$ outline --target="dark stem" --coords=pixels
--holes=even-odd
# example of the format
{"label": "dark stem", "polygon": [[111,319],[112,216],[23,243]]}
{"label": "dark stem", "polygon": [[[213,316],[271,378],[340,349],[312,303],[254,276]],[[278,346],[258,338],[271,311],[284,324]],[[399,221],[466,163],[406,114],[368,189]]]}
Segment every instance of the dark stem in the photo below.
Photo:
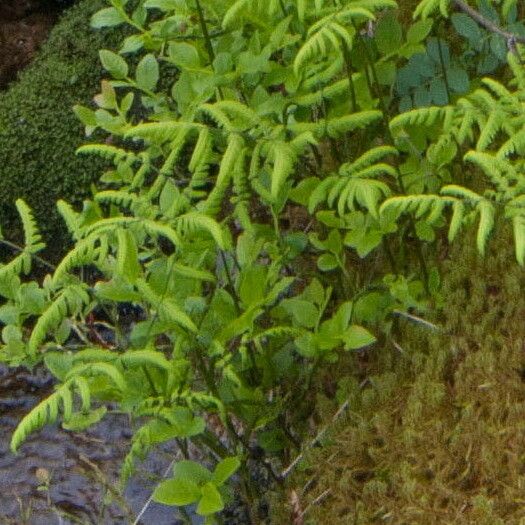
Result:
{"label": "dark stem", "polygon": [[353,70],[351,62],[350,52],[346,41],[342,41],[342,45],[343,55],[345,63],[346,71],[349,82],[349,86],[351,102],[351,112],[355,113],[357,109],[357,100],[355,86],[353,80]]}
{"label": "dark stem", "polygon": [[446,102],[450,104],[451,100],[451,92],[447,73],[444,60],[443,49],[441,38],[438,37],[437,40],[438,44],[438,48],[440,63],[444,79],[448,101]]}
{"label": "dark stem", "polygon": [[484,17],[483,15],[467,4],[462,0],[452,0],[456,7],[465,13],[483,27],[489,31],[504,37],[507,41],[509,48],[514,47],[516,43],[521,43],[525,44],[525,37],[505,30],[490,20]]}

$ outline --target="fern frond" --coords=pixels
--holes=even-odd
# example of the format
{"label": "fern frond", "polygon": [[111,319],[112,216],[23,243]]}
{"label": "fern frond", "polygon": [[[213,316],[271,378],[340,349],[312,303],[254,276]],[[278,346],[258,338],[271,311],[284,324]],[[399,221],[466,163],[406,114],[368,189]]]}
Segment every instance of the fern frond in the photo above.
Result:
{"label": "fern frond", "polygon": [[180,235],[184,236],[195,232],[196,231],[203,231],[209,233],[213,238],[220,249],[225,250],[228,246],[227,240],[220,226],[213,218],[198,212],[190,212],[175,219],[175,225]]}
{"label": "fern frond", "polygon": [[121,355],[119,360],[125,367],[136,368],[134,367],[152,366],[160,369],[166,372],[171,372],[171,365],[162,352],[150,350],[135,350],[133,351],[129,351]]}
{"label": "fern frond", "polygon": [[115,267],[116,275],[133,284],[142,272],[142,270],[139,259],[137,244],[133,235],[129,229],[119,229],[117,233],[118,239],[118,248]]}
{"label": "fern frond", "polygon": [[32,254],[36,253],[45,247],[32,212],[28,205],[21,199],[18,199],[15,204],[22,223],[24,235],[25,246],[24,251]]}
{"label": "fern frond", "polygon": [[413,14],[414,19],[420,18],[425,19],[433,15],[435,11],[439,10],[444,17],[448,17],[448,7],[450,0],[422,0],[417,6]]}
{"label": "fern frond", "polygon": [[273,169],[271,179],[271,196],[274,201],[277,200],[279,194],[286,181],[294,169],[297,156],[296,150],[289,144],[283,142],[279,142],[272,145]]}
{"label": "fern frond", "polygon": [[108,378],[119,391],[124,392],[126,389],[126,381],[123,375],[115,365],[107,362],[91,362],[80,364],[73,367],[68,373],[65,380],[73,380],[78,376],[83,377],[104,376]]}
{"label": "fern frond", "polygon": [[100,156],[101,158],[112,161],[116,163],[123,160],[131,162],[137,159],[136,155],[134,153],[115,146],[104,144],[87,144],[78,148],[76,152],[78,154],[87,154]]}
{"label": "fern frond", "polygon": [[229,134],[228,140],[228,144],[220,165],[219,172],[215,185],[208,197],[202,204],[201,208],[202,212],[208,215],[213,216],[217,215],[221,208],[223,200],[233,176],[238,156],[241,155],[244,147],[244,140],[238,133]]}
{"label": "fern frond", "polygon": [[68,230],[72,235],[74,239],[78,239],[81,237],[81,233],[80,214],[74,211],[70,204],[60,199],[57,203],[57,208],[65,223]]}
{"label": "fern frond", "polygon": [[326,130],[329,137],[335,138],[359,128],[363,128],[383,118],[382,112],[377,110],[368,110],[328,120],[326,124]]}
{"label": "fern frond", "polygon": [[10,446],[12,452],[16,453],[28,436],[48,424],[55,423],[59,417],[60,407],[62,405],[62,413],[64,422],[66,422],[71,418],[73,411],[73,396],[72,392],[75,384],[79,390],[83,408],[88,408],[89,402],[89,395],[86,391],[86,382],[81,378],[74,378],[67,381],[63,384],[52,394],[42,401],[36,406],[21,420],[12,436]]}
{"label": "fern frond", "polygon": [[55,329],[61,324],[64,319],[77,315],[85,305],[89,304],[90,300],[89,296],[84,286],[78,285],[71,285],[62,290],[59,295],[48,307],[45,311],[38,319],[31,334],[28,344],[29,353],[36,354],[40,346],[45,340],[49,332]]}
{"label": "fern frond", "polygon": [[477,235],[477,247],[479,252],[483,257],[489,237],[492,232],[494,225],[494,221],[495,211],[493,206],[488,200],[482,199],[477,206],[477,210],[480,216]]}
{"label": "fern frond", "polygon": [[125,134],[125,138],[138,138],[150,141],[158,144],[162,144],[173,141],[178,136],[181,131],[188,133],[192,131],[200,131],[204,126],[200,124],[177,121],[170,120],[170,121],[142,123],[129,129]]}
{"label": "fern frond", "polygon": [[95,201],[99,203],[106,204],[104,203],[112,204],[130,209],[137,203],[138,197],[132,193],[126,191],[108,190],[97,192],[94,197]]}
{"label": "fern frond", "polygon": [[420,125],[431,126],[438,122],[438,120],[442,120],[446,117],[447,111],[453,111],[453,108],[449,106],[437,107],[427,107],[415,109],[396,116],[390,122],[390,127],[393,132],[404,127],[410,128],[411,127]]}
{"label": "fern frond", "polygon": [[99,238],[98,236],[91,236],[77,242],[74,248],[64,257],[55,270],[52,277],[52,284],[55,288],[59,284],[64,281],[66,276],[75,268],[96,263],[100,253],[98,246]]}

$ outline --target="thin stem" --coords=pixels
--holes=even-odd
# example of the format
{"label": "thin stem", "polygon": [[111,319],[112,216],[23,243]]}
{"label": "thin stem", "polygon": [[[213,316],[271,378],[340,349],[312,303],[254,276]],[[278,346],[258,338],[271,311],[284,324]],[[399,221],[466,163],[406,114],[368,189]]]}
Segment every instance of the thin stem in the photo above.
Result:
{"label": "thin stem", "polygon": [[356,94],[355,85],[353,81],[353,70],[351,62],[350,52],[346,41],[342,41],[342,45],[343,55],[345,63],[346,71],[349,82],[349,86],[351,103],[351,112],[355,113],[357,109],[357,99]]}
{"label": "thin stem", "polygon": [[[53,271],[57,268],[56,267],[44,259],[34,254],[30,254],[33,259],[49,269]],[[9,241],[0,238],[0,243],[16,251],[21,253],[25,252],[25,249]]]}
{"label": "thin stem", "polygon": [[445,66],[443,50],[443,45],[440,37],[437,38],[438,45],[438,49],[440,64],[442,71],[444,79],[446,90],[448,102],[446,103],[451,103],[451,92],[448,77],[447,71]]}
{"label": "thin stem", "polygon": [[240,299],[235,288],[232,277],[230,273],[224,251],[220,250],[220,256],[224,267],[229,289],[230,287],[230,293],[232,296],[234,303],[237,315],[241,315]]}
{"label": "thin stem", "polygon": [[[213,47],[212,41],[209,33],[207,24],[202,7],[200,0],[195,0],[199,21],[204,38],[206,50],[213,70],[213,64],[215,60],[215,53]],[[222,90],[219,86],[217,90],[220,99],[223,99],[224,97]]]}
{"label": "thin stem", "polygon": [[484,16],[462,0],[452,0],[456,7],[465,13],[480,25],[489,31],[499,35],[505,38],[510,48],[515,47],[516,42],[525,44],[525,36],[520,35],[506,31],[490,20],[484,17]]}

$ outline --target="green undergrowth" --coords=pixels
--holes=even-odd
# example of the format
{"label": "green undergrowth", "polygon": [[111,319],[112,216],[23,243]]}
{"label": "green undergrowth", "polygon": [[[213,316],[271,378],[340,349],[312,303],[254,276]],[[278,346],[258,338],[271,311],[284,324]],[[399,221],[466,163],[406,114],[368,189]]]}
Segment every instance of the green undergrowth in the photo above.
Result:
{"label": "green undergrowth", "polygon": [[64,230],[62,221],[57,218],[55,202],[66,195],[72,202],[80,202],[89,192],[90,184],[99,177],[103,164],[95,159],[81,158],[74,153],[84,139],[84,129],[71,108],[78,103],[89,103],[99,84],[103,71],[98,58],[98,48],[112,47],[122,39],[122,31],[93,31],[89,24],[90,16],[104,4],[103,0],[83,0],[67,11],[52,31],[48,40],[35,60],[8,90],[0,93],[0,220],[4,233],[14,233],[16,227],[14,203],[18,197],[25,199],[34,209],[43,233],[50,245],[58,246]]}
{"label": "green undergrowth", "polygon": [[[320,448],[313,448],[288,486],[300,497],[294,508],[303,510],[305,524],[457,524],[496,525],[525,523],[523,492],[525,485],[525,458],[523,447],[525,436],[525,326],[525,302],[522,292],[525,278],[521,269],[511,264],[510,236],[503,235],[483,262],[468,245],[454,250],[445,266],[444,295],[447,299],[439,336],[408,325],[400,326],[401,337],[396,340],[398,347],[385,355],[385,349],[377,349],[377,355],[360,355],[346,371],[341,366],[329,373],[338,385],[336,399],[330,399],[334,384],[320,385],[320,413],[330,429]],[[293,505],[287,500],[272,523],[288,523],[293,516]],[[349,407],[344,418],[333,424],[329,415],[348,398]]]}

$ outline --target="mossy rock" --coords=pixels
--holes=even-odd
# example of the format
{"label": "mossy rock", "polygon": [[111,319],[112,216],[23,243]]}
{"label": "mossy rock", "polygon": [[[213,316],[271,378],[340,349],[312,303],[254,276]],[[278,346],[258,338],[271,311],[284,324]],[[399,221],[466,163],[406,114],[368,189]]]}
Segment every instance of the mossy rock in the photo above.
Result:
{"label": "mossy rock", "polygon": [[46,241],[54,253],[67,239],[62,222],[56,211],[56,201],[62,197],[73,203],[79,203],[89,194],[90,186],[101,174],[102,163],[75,155],[76,148],[85,140],[83,128],[71,109],[76,104],[88,104],[98,89],[103,72],[99,62],[98,51],[102,48],[117,48],[123,37],[122,30],[94,31],[89,24],[91,15],[106,4],[103,0],[84,0],[65,11],[35,60],[5,92],[0,93],[0,222],[5,236],[19,237],[20,232],[13,204],[17,198],[23,198],[34,210]]}
{"label": "mossy rock", "polygon": [[[363,367],[359,368],[359,358],[331,369],[332,379],[339,383],[338,401],[325,398],[318,412],[330,428],[321,448],[312,449],[289,482],[285,497],[282,493],[273,507],[276,512],[271,523],[289,523],[295,514],[290,494],[300,495],[298,506],[305,511],[304,523],[309,525],[340,524],[366,525],[377,523],[396,525],[496,525],[525,523],[525,507],[522,502],[525,483],[525,296],[525,274],[515,261],[510,228],[499,228],[486,259],[482,260],[476,252],[474,238],[462,239],[464,244],[453,249],[449,260],[443,264],[445,309],[433,320],[443,328],[439,335],[404,323],[396,340],[399,349],[378,348],[367,356],[367,381],[363,383]],[[349,401],[348,416],[333,424],[330,416],[345,399]]]}

